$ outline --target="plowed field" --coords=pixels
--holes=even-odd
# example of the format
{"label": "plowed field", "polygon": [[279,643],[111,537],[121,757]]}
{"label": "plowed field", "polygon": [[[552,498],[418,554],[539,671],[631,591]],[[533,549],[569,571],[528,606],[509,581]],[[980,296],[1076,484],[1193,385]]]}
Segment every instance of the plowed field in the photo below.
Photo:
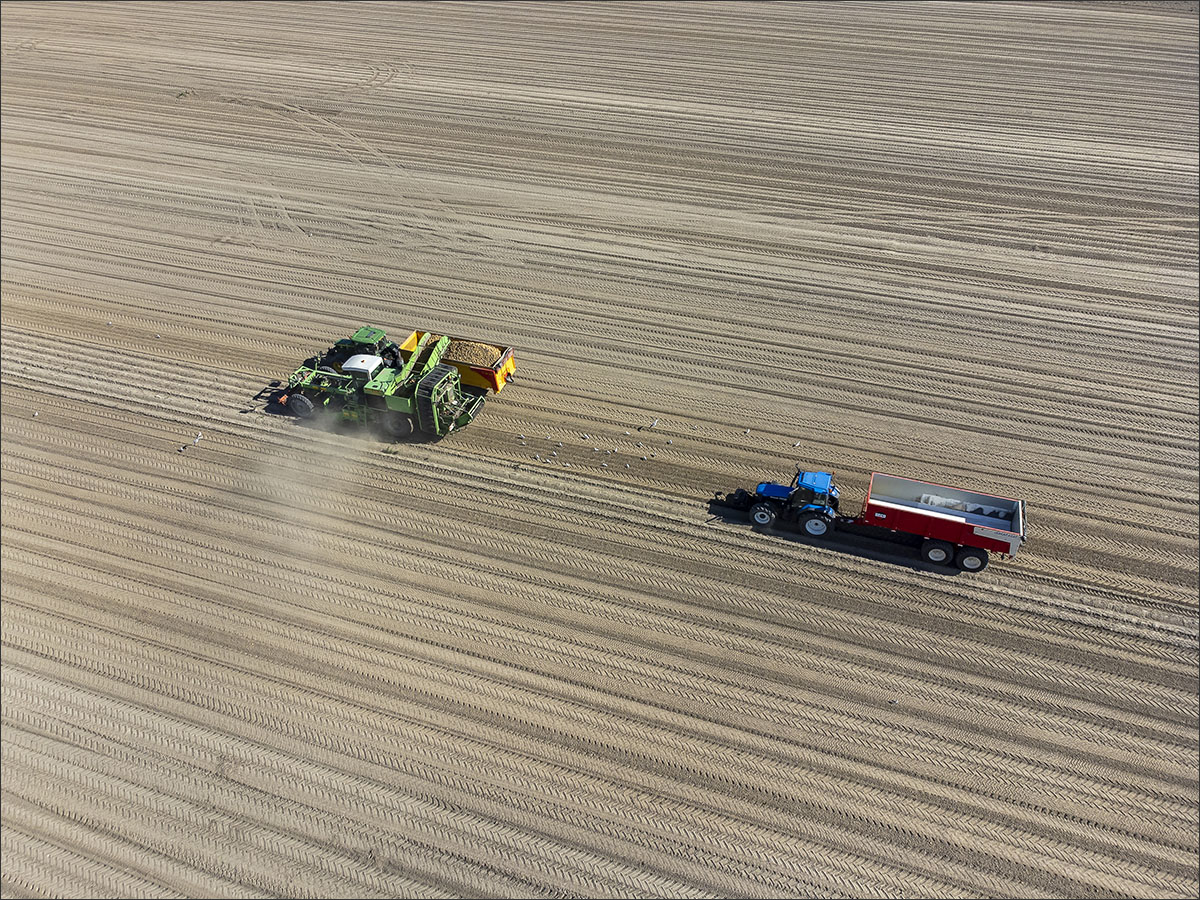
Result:
{"label": "plowed field", "polygon": [[[1197,22],[1195,4],[81,4],[3,5],[2,186],[3,896],[1196,896],[1198,851]],[[438,443],[386,443],[366,431],[309,428],[269,407],[263,392],[306,357],[367,323],[401,338],[414,328],[516,349],[517,376],[470,427]],[[875,470],[1027,499],[1030,539],[1019,555],[971,576],[921,564],[910,549],[765,534],[707,504],[713,492],[791,477],[796,467],[836,470],[846,510],[858,505]]]}

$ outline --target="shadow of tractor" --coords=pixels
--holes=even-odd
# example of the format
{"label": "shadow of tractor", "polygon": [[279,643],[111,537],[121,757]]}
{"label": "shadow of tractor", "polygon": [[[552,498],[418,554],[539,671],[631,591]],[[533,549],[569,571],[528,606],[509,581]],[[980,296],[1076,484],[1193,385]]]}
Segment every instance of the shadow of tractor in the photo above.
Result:
{"label": "shadow of tractor", "polygon": [[748,531],[757,531],[770,536],[806,546],[825,549],[844,554],[940,575],[953,577],[963,573],[955,566],[929,563],[920,556],[919,549],[921,539],[915,536],[898,536],[898,541],[883,539],[870,535],[871,529],[858,526],[843,526],[818,539],[784,527],[778,527],[764,530],[752,525],[747,511],[728,505],[723,494],[719,493],[708,501],[709,522],[717,522]]}

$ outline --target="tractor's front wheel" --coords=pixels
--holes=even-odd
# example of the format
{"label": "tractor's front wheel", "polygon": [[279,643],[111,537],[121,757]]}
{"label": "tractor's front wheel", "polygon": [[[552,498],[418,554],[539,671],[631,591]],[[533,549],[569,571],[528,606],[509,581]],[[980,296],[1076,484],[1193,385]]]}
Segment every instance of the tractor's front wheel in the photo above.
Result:
{"label": "tractor's front wheel", "polygon": [[308,397],[299,393],[293,393],[288,400],[288,409],[292,411],[297,417],[304,419],[310,418],[314,415],[316,408],[316,404]]}
{"label": "tractor's front wheel", "polygon": [[384,415],[381,424],[383,430],[392,440],[399,440],[411,436],[414,431],[414,424],[411,416],[397,411],[391,411]]}
{"label": "tractor's front wheel", "polygon": [[750,517],[753,524],[760,529],[767,529],[772,528],[775,524],[778,516],[778,512],[774,504],[767,502],[760,502],[753,505],[750,509]]}

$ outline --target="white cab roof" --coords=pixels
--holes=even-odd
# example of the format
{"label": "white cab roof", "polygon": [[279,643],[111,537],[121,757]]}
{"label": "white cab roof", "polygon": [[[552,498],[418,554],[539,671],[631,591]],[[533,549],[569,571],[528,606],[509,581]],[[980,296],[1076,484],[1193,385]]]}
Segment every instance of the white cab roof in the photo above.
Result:
{"label": "white cab roof", "polygon": [[380,356],[367,354],[358,354],[347,359],[341,366],[343,372],[350,374],[357,374],[369,377],[377,368],[383,364],[383,360]]}

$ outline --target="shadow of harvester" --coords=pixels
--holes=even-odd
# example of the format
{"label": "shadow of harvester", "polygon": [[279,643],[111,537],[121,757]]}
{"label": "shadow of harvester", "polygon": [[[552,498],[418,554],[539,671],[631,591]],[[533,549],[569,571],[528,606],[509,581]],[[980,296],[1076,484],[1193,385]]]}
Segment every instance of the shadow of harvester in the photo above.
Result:
{"label": "shadow of harvester", "polygon": [[260,411],[270,415],[277,415],[295,418],[294,414],[279,402],[285,395],[285,383],[279,380],[272,380],[249,399],[249,405],[245,408],[238,411],[243,414]]}

